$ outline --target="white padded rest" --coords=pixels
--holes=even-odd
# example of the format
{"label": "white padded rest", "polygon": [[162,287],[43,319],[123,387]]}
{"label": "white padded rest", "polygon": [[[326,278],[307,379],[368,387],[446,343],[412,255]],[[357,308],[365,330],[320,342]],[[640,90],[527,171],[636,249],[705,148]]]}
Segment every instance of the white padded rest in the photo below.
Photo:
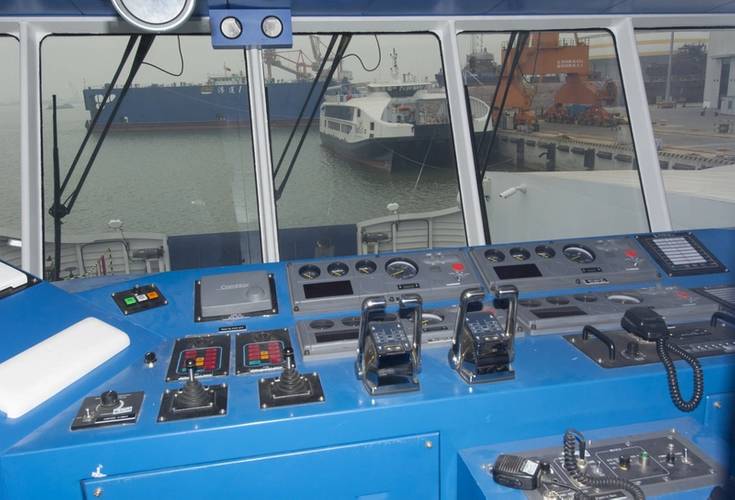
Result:
{"label": "white padded rest", "polygon": [[27,275],[8,265],[0,261],[0,292],[9,288],[15,288],[24,285],[28,283],[28,279]]}
{"label": "white padded rest", "polygon": [[0,364],[0,410],[10,418],[18,418],[41,404],[129,346],[130,342],[128,335],[116,328],[96,318],[88,317],[35,345]]}

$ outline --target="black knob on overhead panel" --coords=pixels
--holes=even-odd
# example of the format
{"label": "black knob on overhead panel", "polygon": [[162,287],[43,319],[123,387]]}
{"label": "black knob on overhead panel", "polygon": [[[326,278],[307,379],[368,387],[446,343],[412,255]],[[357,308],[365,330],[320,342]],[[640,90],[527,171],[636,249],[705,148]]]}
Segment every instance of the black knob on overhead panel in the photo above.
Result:
{"label": "black knob on overhead panel", "polygon": [[117,405],[119,401],[118,393],[113,390],[109,390],[102,393],[100,397],[101,406],[110,407]]}
{"label": "black knob on overhead panel", "polygon": [[157,361],[157,357],[155,353],[155,352],[150,351],[152,352],[147,352],[144,356],[144,362],[147,366],[152,367]]}

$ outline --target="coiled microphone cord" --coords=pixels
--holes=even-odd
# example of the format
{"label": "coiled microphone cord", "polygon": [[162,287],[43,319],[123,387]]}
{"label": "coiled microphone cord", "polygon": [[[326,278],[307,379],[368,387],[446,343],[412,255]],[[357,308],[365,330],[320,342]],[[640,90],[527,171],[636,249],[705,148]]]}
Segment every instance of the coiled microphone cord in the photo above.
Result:
{"label": "coiled microphone cord", "polygon": [[[565,469],[572,479],[583,485],[601,489],[620,489],[624,490],[632,495],[634,500],[645,500],[645,495],[640,487],[626,480],[617,478],[593,477],[587,475],[578,469],[576,453],[576,440],[579,439],[581,443],[584,443],[584,437],[577,431],[570,429],[565,432],[563,443],[563,461]],[[592,497],[578,490],[575,494],[575,500],[591,500]]]}
{"label": "coiled microphone cord", "polygon": [[[672,401],[679,410],[686,412],[690,412],[697,408],[702,398],[704,391],[704,378],[700,363],[696,358],[675,344],[670,344],[665,336],[656,340],[656,350],[659,358],[666,369],[669,389]],[[674,364],[668,352],[671,352],[677,355],[691,366],[693,370],[693,378],[694,386],[692,396],[690,400],[686,401],[681,396],[676,369]]]}

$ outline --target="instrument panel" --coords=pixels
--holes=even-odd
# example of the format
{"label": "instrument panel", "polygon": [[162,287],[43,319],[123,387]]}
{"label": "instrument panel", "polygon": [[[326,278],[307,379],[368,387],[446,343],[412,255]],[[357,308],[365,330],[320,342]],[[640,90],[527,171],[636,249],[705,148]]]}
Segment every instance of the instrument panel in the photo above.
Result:
{"label": "instrument panel", "polygon": [[370,296],[384,295],[393,303],[404,293],[419,293],[425,301],[456,300],[463,288],[480,286],[480,279],[466,253],[460,250],[449,251],[413,252],[390,255],[377,255],[337,258],[327,261],[292,262],[287,264],[287,274],[295,313],[317,312],[324,313],[359,309],[363,299]]}
{"label": "instrument panel", "polygon": [[488,287],[512,283],[521,291],[538,291],[584,287],[593,287],[655,280],[660,277],[656,267],[639,243],[632,236],[618,238],[588,239],[573,241],[552,241],[532,244],[514,244],[473,248],[470,253]]}

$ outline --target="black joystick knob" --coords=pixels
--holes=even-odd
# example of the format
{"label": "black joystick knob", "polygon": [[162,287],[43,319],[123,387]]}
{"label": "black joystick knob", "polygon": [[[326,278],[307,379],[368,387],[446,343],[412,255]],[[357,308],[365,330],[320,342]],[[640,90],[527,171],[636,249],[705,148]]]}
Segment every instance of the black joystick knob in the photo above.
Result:
{"label": "black joystick knob", "polygon": [[638,342],[636,341],[631,341],[627,343],[625,351],[626,355],[630,357],[636,357],[639,355],[640,351],[640,347]]}
{"label": "black joystick knob", "polygon": [[119,398],[117,392],[113,390],[109,390],[102,393],[100,397],[100,401],[102,406],[107,407],[113,407],[119,403]]}

